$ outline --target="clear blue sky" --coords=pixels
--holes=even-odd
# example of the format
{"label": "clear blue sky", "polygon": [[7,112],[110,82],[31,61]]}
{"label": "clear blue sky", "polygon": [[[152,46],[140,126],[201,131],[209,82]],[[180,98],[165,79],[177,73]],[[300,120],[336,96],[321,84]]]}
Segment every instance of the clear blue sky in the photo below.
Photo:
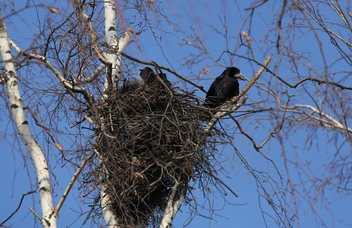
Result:
{"label": "clear blue sky", "polygon": [[[226,161],[226,176],[222,175],[223,180],[240,196],[236,198],[229,193],[226,197],[226,201],[232,204],[225,203],[222,197],[217,193],[209,200],[217,211],[211,215],[205,210],[199,210],[206,216],[213,216],[213,221],[197,215],[187,227],[266,227],[277,227],[274,220],[269,217],[274,213],[263,198],[259,200],[256,182],[240,161],[231,146],[218,147],[222,154],[219,160]],[[301,177],[304,181],[305,176],[298,176],[298,172],[293,163],[298,162],[308,165],[303,169],[311,171],[307,176],[323,175],[330,171],[325,168],[336,149],[336,145],[342,144],[339,137],[335,143],[327,141],[327,133],[321,130],[316,131],[317,139],[309,149],[305,149],[308,135],[305,130],[293,131],[282,150],[277,138],[272,139],[261,151],[274,161],[283,178],[281,182],[273,165],[254,150],[249,141],[235,129],[231,131],[234,137],[233,143],[253,168],[270,174],[279,183],[279,187],[285,188],[287,184],[285,178],[287,173],[283,161],[283,155],[293,162],[287,167],[294,182],[298,183]],[[228,21],[229,34],[232,38],[229,46],[229,50],[236,50],[238,54],[245,54],[247,48],[238,46],[239,42],[238,37],[241,30],[248,31],[242,26],[249,13],[243,9],[250,5],[244,1],[236,1],[224,4],[225,1],[208,3],[201,1],[196,4],[182,3],[162,3],[165,11],[170,19],[176,21],[178,26],[186,33],[191,33],[191,27],[201,39],[211,55],[218,58],[225,46],[225,40],[210,27],[220,28],[219,15]],[[182,63],[181,58],[197,51],[191,47],[178,45],[189,38],[179,33],[175,33],[172,26],[162,22],[160,27],[154,31],[162,36],[161,49],[150,31],[144,31],[138,37],[138,45],[142,51],[137,50],[137,45],[133,42],[127,49],[127,53],[146,61],[154,60],[160,64],[173,68],[179,73],[202,85],[207,89],[214,78],[224,69],[209,59],[205,59],[191,69],[181,67]],[[0,142],[2,158],[0,162],[0,180],[3,186],[0,197],[0,222],[16,208],[23,193],[33,190],[36,178],[33,174],[33,167],[21,143],[13,140],[14,131],[10,122],[9,114],[5,108],[3,99],[0,99]],[[352,227],[351,208],[351,198],[340,194],[334,189],[324,189],[326,198],[308,205],[306,201],[299,199],[300,227],[340,227]],[[252,31],[253,50],[258,61],[263,61],[266,57],[265,51],[268,47],[263,37],[268,33],[269,25],[275,22],[272,15],[282,6],[276,2],[263,6],[255,14]],[[37,15],[32,9],[21,11],[20,16],[11,16],[6,24],[10,35],[23,50],[30,46],[32,36],[36,33]],[[69,181],[73,170],[60,161],[56,162],[58,151],[54,148],[44,148],[48,156],[55,175],[53,179],[55,206]],[[72,193],[61,210],[58,220],[58,227],[66,227],[73,223],[81,212],[86,212],[89,208],[82,203],[76,188]],[[40,214],[38,194],[26,197],[19,211],[6,225],[14,227],[34,227],[35,219],[27,208],[32,206]],[[313,67],[322,68],[320,52],[313,35],[302,29],[298,36],[302,36],[293,45],[304,53],[310,53],[310,59]],[[250,78],[259,67],[252,69],[248,60],[224,56],[219,62],[226,66],[233,65],[238,66],[243,74]],[[249,121],[243,123],[248,131],[259,142],[264,139],[271,125],[269,121],[255,129]],[[340,56],[322,33],[320,34],[327,56],[327,61],[331,63]],[[296,75],[288,63],[284,62],[278,73],[292,82],[297,80]],[[174,227],[182,227],[189,217],[189,209],[183,206],[175,221]],[[261,101],[266,97],[254,86],[249,93],[251,103]],[[313,103],[306,94],[288,88],[289,92],[295,94],[297,103]],[[266,84],[270,83],[274,86],[277,81],[268,73],[264,73],[259,82]],[[205,65],[211,71],[200,80],[196,79],[197,74]],[[273,63],[278,59],[276,49],[272,48],[267,52],[273,56]],[[312,215],[312,209],[317,210],[323,223],[316,223],[317,218]],[[205,201],[201,193],[197,190],[195,194],[200,205]],[[336,16],[326,9],[320,8],[325,15],[336,20]],[[293,202],[287,197],[287,210],[294,210]],[[341,153],[350,153],[350,147],[345,145],[341,147]],[[304,186],[297,186],[297,188],[314,188],[314,184],[309,182]],[[80,227],[85,216],[75,223],[70,227]],[[351,71],[345,66],[337,64],[331,68],[346,67],[342,70]],[[308,75],[307,69],[302,68],[301,75]],[[69,148],[69,142],[62,142],[63,148]],[[272,191],[268,193],[276,200],[277,194]],[[302,195],[297,198],[310,198],[314,195]],[[270,34],[270,39],[275,41],[276,34]],[[170,81],[177,81],[174,77],[170,75]],[[204,93],[198,92],[199,97],[204,97]],[[0,94],[2,98],[4,90],[0,89]],[[24,70],[20,76],[26,77]],[[265,118],[260,113],[257,118]],[[39,143],[43,138],[39,133]],[[223,120],[224,125],[231,123]],[[136,76],[140,69],[135,69]],[[323,189],[316,189],[317,194]],[[133,14],[129,10],[126,15]],[[82,227],[90,227],[90,223]],[[250,108],[242,106],[243,110]],[[22,161],[25,156],[27,162]],[[137,17],[135,24],[139,22]],[[325,205],[329,205],[329,211]],[[263,215],[262,211],[268,214]]]}

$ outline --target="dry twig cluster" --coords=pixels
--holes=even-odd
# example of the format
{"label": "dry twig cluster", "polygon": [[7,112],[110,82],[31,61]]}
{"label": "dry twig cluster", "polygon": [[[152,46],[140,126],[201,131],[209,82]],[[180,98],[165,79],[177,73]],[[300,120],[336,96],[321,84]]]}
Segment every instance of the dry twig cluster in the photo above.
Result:
{"label": "dry twig cluster", "polygon": [[145,226],[149,223],[160,224],[160,220],[172,187],[176,182],[180,184],[176,194],[184,194],[187,190],[189,181],[196,178],[196,167],[202,167],[209,160],[205,158],[206,149],[201,118],[202,114],[207,115],[207,110],[198,105],[198,101],[191,93],[169,88],[157,80],[152,84],[141,85],[140,83],[127,81],[121,88],[100,106],[99,112],[103,120],[102,126],[97,129],[97,138],[96,149],[101,155],[107,175],[108,186],[112,201],[114,210],[122,226],[130,225],[134,227],[140,225]]}
{"label": "dry twig cluster", "polygon": [[[172,88],[166,78],[162,80],[158,79],[144,84],[134,81],[125,81],[118,90],[108,95],[106,100],[98,105],[95,113],[99,115],[100,120],[94,119],[101,124],[96,124],[96,140],[94,146],[94,150],[101,162],[99,165],[90,164],[90,171],[84,175],[83,186],[87,195],[94,191],[94,188],[102,184],[107,187],[110,200],[120,227],[159,227],[167,205],[171,205],[177,201],[191,204],[197,214],[197,202],[192,197],[193,186],[196,184],[205,195],[212,194],[209,185],[215,186],[224,197],[229,191],[237,198],[237,194],[218,177],[218,172],[224,167],[217,161],[218,152],[216,148],[220,144],[229,143],[228,139],[232,138],[224,128],[216,128],[216,123],[224,116],[229,115],[243,105],[248,97],[246,93],[254,84],[271,60],[270,55],[260,69],[242,90],[238,96],[234,97],[216,110],[211,110],[203,106],[203,102],[196,97],[193,92],[187,92],[177,88]],[[95,200],[92,211],[98,206],[99,196]]]}

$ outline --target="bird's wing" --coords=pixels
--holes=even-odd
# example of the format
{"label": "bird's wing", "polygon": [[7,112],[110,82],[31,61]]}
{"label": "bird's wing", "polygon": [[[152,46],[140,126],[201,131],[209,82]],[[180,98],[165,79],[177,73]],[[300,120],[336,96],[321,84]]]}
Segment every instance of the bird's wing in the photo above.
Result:
{"label": "bird's wing", "polygon": [[208,96],[216,97],[218,92],[218,91],[215,90],[220,90],[215,88],[219,87],[218,88],[220,87],[218,86],[222,83],[221,82],[225,76],[223,73],[222,75],[221,75],[215,79],[213,83],[211,85],[207,93],[206,98],[210,97]]}

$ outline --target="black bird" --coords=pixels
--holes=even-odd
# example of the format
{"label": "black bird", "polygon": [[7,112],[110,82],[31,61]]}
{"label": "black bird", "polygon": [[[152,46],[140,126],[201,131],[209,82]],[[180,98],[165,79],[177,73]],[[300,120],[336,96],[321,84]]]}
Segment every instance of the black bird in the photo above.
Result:
{"label": "black bird", "polygon": [[210,108],[215,108],[221,105],[235,96],[239,95],[239,83],[237,79],[244,80],[245,80],[245,77],[241,74],[239,69],[235,67],[229,67],[218,77],[217,77],[210,87],[207,93],[205,101],[205,105]]}
{"label": "black bird", "polygon": [[[157,76],[156,75],[152,69],[148,67],[144,67],[146,68],[140,70],[140,76],[143,80],[146,85],[150,85],[156,82],[158,82]],[[170,88],[171,87],[171,83],[167,80],[166,74],[162,73],[160,69],[159,68],[160,72],[158,75],[161,80]]]}
{"label": "black bird", "polygon": [[154,72],[151,68],[147,67],[144,67],[146,68],[140,70],[140,76],[143,80],[146,83],[144,84],[148,84],[154,81],[155,79],[156,81],[156,76]]}

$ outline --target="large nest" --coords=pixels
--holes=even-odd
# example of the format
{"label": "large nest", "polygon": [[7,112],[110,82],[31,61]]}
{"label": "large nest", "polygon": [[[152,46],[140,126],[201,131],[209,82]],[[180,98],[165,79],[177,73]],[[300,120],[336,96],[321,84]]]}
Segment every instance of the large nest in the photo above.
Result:
{"label": "large nest", "polygon": [[121,227],[149,226],[151,222],[155,224],[159,222],[172,188],[176,182],[181,184],[176,196],[185,192],[191,179],[194,175],[195,166],[202,166],[205,143],[200,113],[204,113],[204,109],[199,106],[197,101],[192,94],[169,86],[160,80],[145,84],[134,82],[125,82],[122,87],[100,106],[99,111],[103,125],[97,131],[98,137],[96,148],[101,155],[107,175],[105,179],[108,184],[109,192],[113,207]]}

